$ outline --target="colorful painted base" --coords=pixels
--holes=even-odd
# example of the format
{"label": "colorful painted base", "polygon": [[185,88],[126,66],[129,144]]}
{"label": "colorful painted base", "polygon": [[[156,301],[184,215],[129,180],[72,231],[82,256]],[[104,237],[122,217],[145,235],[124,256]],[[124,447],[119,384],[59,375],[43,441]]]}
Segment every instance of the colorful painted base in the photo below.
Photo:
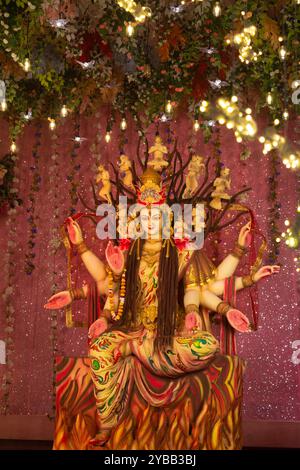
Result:
{"label": "colorful painted base", "polygon": [[[186,383],[185,393],[180,395],[177,401],[164,408],[149,406],[135,387],[131,395],[130,407],[106,443],[92,441],[97,431],[95,402],[92,382],[89,371],[89,358],[80,358],[57,357],[56,364],[57,369],[56,384],[57,407],[54,446],[54,450],[227,450],[236,450],[242,447],[241,421],[243,362],[239,357],[219,355],[209,367],[201,372],[187,374],[184,379]],[[177,380],[151,376],[151,381],[161,390],[166,380]]]}

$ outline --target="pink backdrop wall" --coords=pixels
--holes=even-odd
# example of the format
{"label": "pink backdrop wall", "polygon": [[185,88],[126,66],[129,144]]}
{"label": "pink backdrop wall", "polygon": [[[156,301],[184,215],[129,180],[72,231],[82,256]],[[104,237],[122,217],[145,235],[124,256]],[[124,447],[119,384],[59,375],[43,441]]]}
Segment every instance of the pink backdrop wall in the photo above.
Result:
{"label": "pink backdrop wall", "polygon": [[[50,136],[47,125],[43,128],[39,162],[41,181],[41,189],[36,195],[37,236],[34,250],[36,267],[31,275],[24,274],[25,258],[29,236],[28,214],[26,210],[29,206],[28,197],[32,180],[34,128],[28,126],[19,141],[19,159],[18,166],[20,195],[24,202],[16,216],[15,234],[17,245],[10,259],[13,264],[13,276],[15,287],[12,299],[15,320],[14,331],[10,334],[14,348],[11,358],[12,382],[9,387],[8,414],[53,415],[53,340],[55,344],[55,353],[63,355],[83,355],[87,353],[86,331],[77,329],[70,330],[66,328],[63,310],[58,312],[56,334],[53,328],[55,320],[42,306],[51,294],[51,288],[55,280],[58,290],[64,289],[66,284],[66,262],[64,248],[60,247],[54,255],[51,250],[51,241],[56,229],[70,212],[70,182],[68,178],[72,166],[70,153],[73,145],[74,125],[68,121],[56,129],[57,140]],[[259,289],[260,319],[258,332],[247,335],[238,335],[238,347],[241,356],[248,360],[245,378],[245,417],[251,419],[294,421],[300,420],[299,393],[299,366],[292,363],[292,342],[300,338],[299,327],[299,312],[296,271],[293,260],[295,253],[282,245],[278,260],[283,266],[280,276],[262,283]],[[221,158],[232,170],[233,189],[239,190],[245,185],[253,187],[246,203],[254,210],[262,230],[267,233],[268,215],[268,158],[261,153],[261,145],[256,142],[249,144],[252,155],[244,164],[240,159],[241,147],[237,144],[231,132],[221,129]],[[94,118],[82,119],[80,123],[80,135],[88,139],[80,145],[76,162],[81,165],[74,175],[87,198],[91,197],[89,181],[95,175],[95,157],[92,146],[98,138],[97,156],[102,162],[115,161],[119,154],[117,142],[118,130],[114,133],[111,144],[107,145],[101,137],[105,131],[106,118],[104,113],[98,113]],[[281,165],[280,169],[278,194],[281,204],[281,219],[278,223],[282,231],[284,219],[293,217],[296,205],[296,176]],[[179,147],[185,154],[191,135],[191,124],[183,117],[172,124],[172,130],[179,138]],[[136,152],[137,133],[132,125],[127,132],[128,143],[125,147],[125,152],[133,158]],[[1,251],[4,259],[8,238],[7,215],[0,215]],[[0,157],[7,151],[9,146],[7,125],[0,122]],[[232,236],[221,236],[220,255],[229,252],[233,244]],[[204,144],[199,133],[196,149],[207,157],[212,151],[212,146]],[[4,302],[1,297],[0,340],[6,340],[5,326]],[[76,305],[76,317],[84,316],[85,306],[83,301]],[[100,242],[90,240],[96,251],[103,257],[103,249]],[[56,146],[58,175],[53,167],[55,161],[52,157]],[[166,141],[166,129],[162,126],[161,134]],[[0,364],[0,379],[6,366]],[[0,280],[2,290],[6,281],[3,276]],[[81,211],[82,207],[79,202],[76,209]],[[55,205],[59,216],[55,219]],[[90,280],[87,273],[82,279]]]}

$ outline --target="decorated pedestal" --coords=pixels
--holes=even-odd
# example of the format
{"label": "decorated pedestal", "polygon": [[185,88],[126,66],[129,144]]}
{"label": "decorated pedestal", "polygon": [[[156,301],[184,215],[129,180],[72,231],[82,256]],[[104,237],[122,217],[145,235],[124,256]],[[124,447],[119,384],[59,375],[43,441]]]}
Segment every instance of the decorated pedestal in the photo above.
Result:
{"label": "decorated pedestal", "polygon": [[[89,441],[96,435],[96,409],[92,382],[89,369],[89,359],[82,357],[75,358],[57,357],[56,364],[57,369],[56,382],[56,423],[53,450],[236,450],[242,448],[242,426],[241,419],[243,372],[244,363],[238,356],[218,355],[206,369],[200,372],[187,374],[177,379],[154,376],[140,364],[139,367],[153,394],[162,395],[171,381],[175,391],[168,406],[162,407],[149,405],[136,385],[134,385],[130,400],[130,405],[104,447],[93,447]],[[131,360],[139,362],[132,356]]]}

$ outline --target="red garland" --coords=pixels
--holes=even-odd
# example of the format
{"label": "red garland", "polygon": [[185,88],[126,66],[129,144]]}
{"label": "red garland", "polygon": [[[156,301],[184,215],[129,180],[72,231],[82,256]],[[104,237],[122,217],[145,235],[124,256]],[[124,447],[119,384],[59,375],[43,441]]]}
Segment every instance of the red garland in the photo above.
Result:
{"label": "red garland", "polygon": [[89,33],[90,32],[85,33],[83,37],[84,41],[81,50],[81,55],[78,60],[81,62],[89,62],[91,59],[91,53],[92,49],[96,46],[100,50],[104,56],[106,56],[111,59],[112,57],[112,52],[109,44],[104,41],[103,40],[98,32],[96,31]]}

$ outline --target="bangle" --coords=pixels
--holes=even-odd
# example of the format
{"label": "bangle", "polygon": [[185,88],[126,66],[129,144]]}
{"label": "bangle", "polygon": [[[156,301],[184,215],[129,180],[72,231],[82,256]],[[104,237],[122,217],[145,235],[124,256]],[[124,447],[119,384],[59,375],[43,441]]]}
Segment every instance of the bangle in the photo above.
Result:
{"label": "bangle", "polygon": [[253,274],[252,274],[242,277],[242,283],[244,288],[249,287],[251,287],[255,282],[253,278]]}
{"label": "bangle", "polygon": [[83,288],[74,288],[69,290],[71,298],[72,301],[77,300],[84,299],[86,298],[85,293]]}
{"label": "bangle", "polygon": [[187,314],[192,312],[199,313],[199,306],[198,306],[195,304],[190,304],[185,307],[185,313]]}
{"label": "bangle", "polygon": [[232,308],[229,303],[225,302],[220,302],[217,307],[217,313],[221,315],[226,315],[228,311]]}
{"label": "bangle", "polygon": [[86,246],[86,245],[84,241],[80,242],[76,247],[77,247],[77,251],[79,255],[81,255],[90,249]]}
{"label": "bangle", "polygon": [[247,248],[243,246],[238,243],[237,242],[231,254],[235,257],[239,259],[241,259],[246,252],[247,252]]}

